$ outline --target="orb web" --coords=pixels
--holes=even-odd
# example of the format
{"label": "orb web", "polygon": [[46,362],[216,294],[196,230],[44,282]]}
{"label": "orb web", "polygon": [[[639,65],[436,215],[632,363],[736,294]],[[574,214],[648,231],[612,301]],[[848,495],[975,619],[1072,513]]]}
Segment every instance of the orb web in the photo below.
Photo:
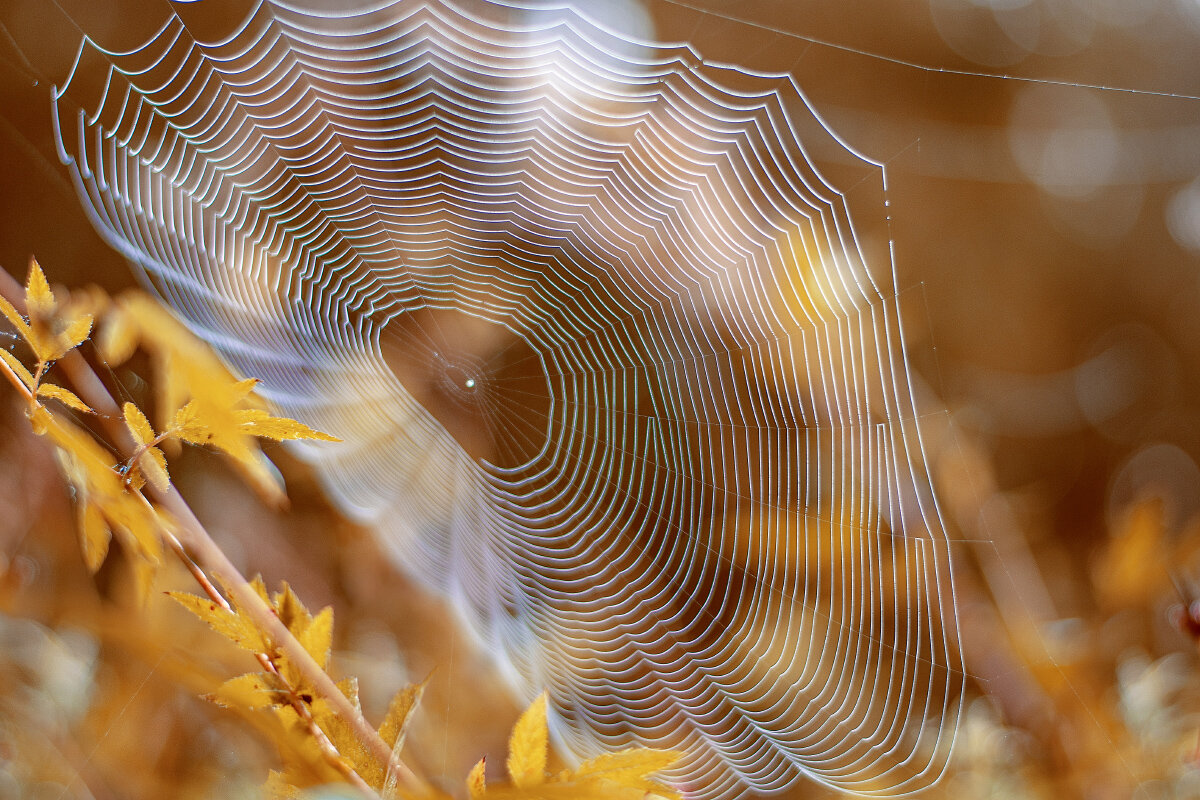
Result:
{"label": "orb web", "polygon": [[374,527],[397,563],[451,600],[521,694],[550,690],[554,735],[577,758],[639,743],[685,751],[674,778],[700,799],[782,790],[801,776],[860,794],[895,795],[923,789],[942,773],[956,726],[962,685],[947,539],[927,485],[890,263],[867,264],[843,198],[809,156],[815,147],[860,159],[826,129],[791,79],[707,63],[686,44],[660,44],[611,30],[568,6],[526,3],[380,2],[336,13],[284,2],[258,2],[224,35],[199,34],[200,5],[180,5],[142,48],[112,53],[85,39],[71,77],[55,95],[61,155],[96,226],[177,312],[239,371],[262,378],[265,395],[284,412],[344,438],[343,445],[303,448],[344,510]]}

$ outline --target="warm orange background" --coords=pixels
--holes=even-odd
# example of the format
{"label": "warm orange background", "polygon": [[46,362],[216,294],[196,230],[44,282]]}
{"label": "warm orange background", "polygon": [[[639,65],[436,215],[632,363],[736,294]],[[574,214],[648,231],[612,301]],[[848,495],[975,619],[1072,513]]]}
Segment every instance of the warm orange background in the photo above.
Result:
{"label": "warm orange background", "polygon": [[[965,719],[957,775],[939,791],[949,797],[1004,790],[1009,796],[1126,797],[1144,780],[1166,798],[1198,786],[1193,753],[1200,730],[1194,643],[1168,625],[1166,609],[1198,569],[1200,493],[1200,202],[1187,193],[1200,170],[1200,7],[1185,0],[1033,0],[1005,3],[929,0],[887,4],[708,0],[705,13],[667,1],[649,4],[660,38],[691,41],[707,59],[792,74],[836,134],[888,170],[890,208],[849,192],[858,230],[873,250],[893,238],[896,276],[935,477],[959,553],[961,624],[975,702]],[[0,714],[0,798],[17,779],[48,793],[77,773],[65,796],[121,797],[214,796],[257,781],[270,755],[239,722],[195,699],[204,682],[175,661],[194,647],[205,670],[226,669],[228,655],[170,608],[135,616],[122,596],[119,567],[87,578],[76,554],[66,496],[43,445],[27,434],[14,398],[0,393]],[[439,666],[415,757],[431,774],[458,776],[484,751],[499,763],[504,732],[516,713],[466,639],[453,636],[435,602],[413,594],[372,553],[372,544],[322,504],[302,467],[284,464],[299,499],[288,516],[266,513],[213,458],[196,454],[179,471],[181,487],[236,560],[272,581],[288,578],[314,607],[332,602],[339,616],[343,668],[382,695]],[[49,85],[66,74],[82,27],[108,47],[130,46],[152,31],[164,2],[0,1],[0,266],[19,276],[34,253],[56,283],[117,289],[132,283],[127,266],[94,234],[52,149]],[[68,694],[53,679],[84,694],[68,710],[37,703]],[[25,663],[30,648],[51,654]]]}

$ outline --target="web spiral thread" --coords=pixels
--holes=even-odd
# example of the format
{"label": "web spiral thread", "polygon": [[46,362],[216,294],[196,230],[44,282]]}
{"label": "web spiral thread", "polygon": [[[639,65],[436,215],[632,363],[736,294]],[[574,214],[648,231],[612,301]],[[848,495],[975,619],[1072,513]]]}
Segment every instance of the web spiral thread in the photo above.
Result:
{"label": "web spiral thread", "polygon": [[149,42],[132,52],[106,52],[88,40],[54,105],[63,158],[98,229],[141,270],[149,284],[238,370],[264,379],[265,394],[286,413],[344,438],[344,445],[305,449],[343,509],[375,528],[400,565],[451,599],[521,693],[551,692],[555,736],[576,757],[641,743],[686,751],[675,777],[699,799],[781,790],[803,775],[837,788],[884,796],[920,790],[941,775],[956,727],[962,687],[948,543],[925,473],[890,264],[867,266],[843,198],[812,163],[811,146],[851,153],[821,123],[791,79],[705,63],[693,49],[624,36],[565,6],[525,3],[384,2],[337,13],[264,0],[228,35],[209,40],[193,32],[183,3]]}

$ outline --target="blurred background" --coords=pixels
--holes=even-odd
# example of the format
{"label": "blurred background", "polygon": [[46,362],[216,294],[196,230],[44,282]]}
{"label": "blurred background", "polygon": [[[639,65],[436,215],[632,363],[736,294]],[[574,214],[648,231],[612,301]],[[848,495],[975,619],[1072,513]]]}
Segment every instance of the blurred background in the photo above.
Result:
{"label": "blurred background", "polygon": [[[1171,608],[1200,595],[1200,65],[1200,3],[1190,0],[916,0],[883,4],[750,0],[694,3],[622,0],[588,5],[589,11],[647,37],[689,42],[708,60],[792,75],[829,126],[847,145],[886,168],[889,206],[846,190],[859,234],[877,252],[890,246],[932,471],[956,547],[960,622],[971,691],[952,773],[930,796],[1200,798],[1200,677],[1195,638],[1173,622]],[[0,392],[0,797],[251,797],[273,755],[245,723],[197,698],[211,677],[253,668],[163,603],[135,612],[118,562],[90,578],[78,556],[71,508],[51,454],[28,431],[16,395]],[[412,753],[417,764],[452,787],[483,752],[498,763],[516,708],[437,600],[408,588],[376,554],[369,534],[344,522],[321,500],[312,475],[278,450],[294,501],[288,513],[267,512],[215,458],[189,453],[175,472],[184,494],[237,563],[273,582],[286,578],[313,607],[332,604],[339,619],[337,670],[360,677],[368,712],[377,715],[394,689],[437,668]],[[164,17],[166,2],[0,1],[0,267],[21,278],[34,254],[57,284],[118,290],[133,283],[129,268],[93,231],[54,152],[49,86],[65,78],[83,29],[106,47],[131,46],[145,39]],[[792,797],[828,795],[800,784]]]}

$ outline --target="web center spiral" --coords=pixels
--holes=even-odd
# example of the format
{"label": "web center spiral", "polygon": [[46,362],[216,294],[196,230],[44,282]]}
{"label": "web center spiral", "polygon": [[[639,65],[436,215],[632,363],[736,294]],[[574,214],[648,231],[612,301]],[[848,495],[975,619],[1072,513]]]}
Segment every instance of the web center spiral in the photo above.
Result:
{"label": "web center spiral", "polygon": [[550,392],[541,357],[523,337],[499,323],[457,310],[420,308],[403,312],[386,325],[380,340],[384,358],[406,391],[431,414],[472,458],[506,470],[516,469],[534,459],[545,447],[551,407]]}

